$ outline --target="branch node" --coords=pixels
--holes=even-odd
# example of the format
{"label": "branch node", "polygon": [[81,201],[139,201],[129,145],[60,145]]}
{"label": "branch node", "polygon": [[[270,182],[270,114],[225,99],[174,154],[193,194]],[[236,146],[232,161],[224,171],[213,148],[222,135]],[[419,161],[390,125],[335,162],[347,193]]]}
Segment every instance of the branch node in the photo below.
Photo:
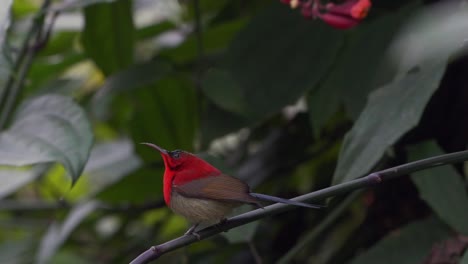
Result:
{"label": "branch node", "polygon": [[378,173],[370,173],[372,174],[368,175],[368,178],[371,184],[377,184],[382,182],[383,180],[380,174]]}
{"label": "branch node", "polygon": [[159,250],[157,246],[153,246],[149,249],[155,254],[159,254]]}

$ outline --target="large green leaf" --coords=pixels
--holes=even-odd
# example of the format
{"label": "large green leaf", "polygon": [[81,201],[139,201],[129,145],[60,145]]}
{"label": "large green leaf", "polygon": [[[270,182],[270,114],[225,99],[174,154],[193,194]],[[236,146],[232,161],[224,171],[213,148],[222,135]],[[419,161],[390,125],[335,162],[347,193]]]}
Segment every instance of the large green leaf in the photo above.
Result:
{"label": "large green leaf", "polygon": [[33,164],[58,161],[63,165],[74,181],[78,179],[87,161],[93,140],[93,136],[91,128],[84,111],[71,98],[57,95],[46,95],[24,102],[16,113],[12,125],[7,130],[0,134],[0,165],[22,166]]}
{"label": "large green leaf", "polygon": [[357,178],[368,172],[381,158],[386,150],[396,142],[403,135],[417,125],[430,98],[437,88],[445,70],[446,64],[446,60],[438,60],[429,62],[410,72],[400,79],[382,87],[372,93],[366,106],[351,130],[346,136],[341,150],[337,167],[334,176],[334,183],[338,183]]}
{"label": "large green leaf", "polygon": [[[305,20],[295,12],[276,2],[269,8],[257,16],[235,37],[226,53],[225,66],[204,76],[203,87],[204,94],[220,107],[253,119],[263,118],[276,112],[286,105],[293,103],[306,91],[314,87],[329,69],[341,45],[343,33],[329,28],[325,25]],[[230,97],[235,95],[235,101]]]}
{"label": "large green leaf", "polygon": [[66,240],[75,228],[89,215],[95,211],[99,204],[97,201],[89,201],[84,203],[83,203],[76,206],[72,209],[65,220],[62,224],[56,222],[52,223],[46,233],[43,237],[38,250],[36,257],[36,263],[42,264],[44,263],[48,263],[49,260]]}
{"label": "large green leaf", "polygon": [[[180,149],[191,150],[193,146],[198,117],[196,114],[198,110],[196,101],[195,90],[192,84],[182,75],[178,75],[162,79],[154,85],[133,92],[131,96],[132,100],[133,115],[129,125],[131,135],[135,142],[153,142],[167,149]],[[146,147],[136,149],[146,157],[150,157],[152,161],[159,156],[153,149]]]}
{"label": "large green leaf", "polygon": [[390,56],[402,69],[410,67],[422,61],[444,57],[461,54],[456,54],[459,50],[463,50],[462,55],[466,53],[466,33],[468,29],[468,9],[464,1],[441,1],[437,4],[433,5],[428,5],[421,9],[417,13],[413,13],[411,20],[402,31],[399,37],[393,44],[390,51]]}
{"label": "large green leaf", "polygon": [[104,73],[105,75],[109,75],[117,71],[128,67],[133,61],[133,51],[134,47],[135,31],[133,23],[132,10],[132,4],[130,0],[121,0],[110,3],[101,3],[89,6],[84,9],[85,19],[85,28],[83,32],[82,40],[85,51],[88,55]]}
{"label": "large green leaf", "polygon": [[[224,51],[234,36],[246,23],[246,19],[242,18],[206,28],[204,30],[202,35],[203,47],[205,55],[212,55]],[[197,45],[197,38],[199,37],[194,35],[189,37],[180,45],[173,49],[164,50],[161,52],[161,56],[168,56],[176,62],[179,63],[191,63],[197,58],[198,54]]]}
{"label": "large green leaf", "polygon": [[[387,58],[381,54],[387,49],[399,28],[408,15],[408,13],[414,9],[414,4],[397,12],[384,16],[378,18],[370,23],[364,23],[361,25],[347,37],[344,47],[340,52],[338,57],[332,69],[325,79],[318,88],[312,91],[308,97],[308,105],[312,123],[317,135],[323,126],[338,109],[340,104],[344,104],[346,112],[352,119],[356,119],[364,107],[369,93],[379,85],[389,81],[394,74],[386,64]],[[382,71],[384,74],[377,74]]]}
{"label": "large green leaf", "polygon": [[[454,229],[463,234],[468,235],[468,195],[462,178],[452,166],[444,166],[422,171],[412,174],[412,180],[416,185],[422,199],[425,200],[438,215],[442,219]],[[409,149],[409,160],[417,160],[429,157],[444,154],[434,141],[424,142]]]}
{"label": "large green leaf", "polygon": [[97,144],[91,151],[89,162],[86,165],[83,175],[67,196],[73,196],[81,198],[95,195],[102,190],[118,181],[123,177],[138,169],[142,164],[141,160],[135,153],[133,142],[127,139],[119,139],[119,140]]}
{"label": "large green leaf", "polygon": [[118,72],[109,77],[104,84],[95,95],[92,100],[92,108],[95,115],[103,119],[108,115],[110,104],[116,95],[123,92],[130,92],[137,88],[153,84],[168,74],[171,68],[168,64],[156,61],[150,61],[142,63],[135,64],[124,70]]}
{"label": "large green leaf", "polygon": [[382,264],[410,264],[421,263],[430,252],[432,245],[446,238],[450,235],[450,232],[444,225],[434,218],[431,218],[426,220],[415,222],[408,225],[397,231],[391,233],[384,238],[367,251],[360,255],[350,262],[352,264],[373,264],[377,263]]}

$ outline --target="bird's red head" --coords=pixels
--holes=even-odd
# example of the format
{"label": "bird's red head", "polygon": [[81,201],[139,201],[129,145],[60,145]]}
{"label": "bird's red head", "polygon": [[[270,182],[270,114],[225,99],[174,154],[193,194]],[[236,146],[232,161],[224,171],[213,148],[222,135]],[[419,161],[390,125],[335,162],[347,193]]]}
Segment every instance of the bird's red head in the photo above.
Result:
{"label": "bird's red head", "polygon": [[180,185],[199,179],[211,176],[215,176],[221,174],[219,170],[204,160],[188,152],[180,150],[168,151],[152,143],[140,143],[149,146],[159,151],[163,159],[165,165],[164,182],[164,197],[167,204],[170,205],[170,197],[173,184]]}

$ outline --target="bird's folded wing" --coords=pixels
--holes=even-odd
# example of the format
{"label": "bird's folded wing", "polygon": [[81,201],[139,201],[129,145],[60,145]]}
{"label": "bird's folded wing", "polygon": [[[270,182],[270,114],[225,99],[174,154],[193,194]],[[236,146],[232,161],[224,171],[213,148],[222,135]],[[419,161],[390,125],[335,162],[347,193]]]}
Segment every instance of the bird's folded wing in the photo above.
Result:
{"label": "bird's folded wing", "polygon": [[249,195],[249,186],[237,178],[222,174],[222,175],[213,176],[195,180],[181,185],[174,185],[172,190],[183,196],[193,198],[208,199],[225,201],[249,203],[258,205],[258,200],[255,198]]}

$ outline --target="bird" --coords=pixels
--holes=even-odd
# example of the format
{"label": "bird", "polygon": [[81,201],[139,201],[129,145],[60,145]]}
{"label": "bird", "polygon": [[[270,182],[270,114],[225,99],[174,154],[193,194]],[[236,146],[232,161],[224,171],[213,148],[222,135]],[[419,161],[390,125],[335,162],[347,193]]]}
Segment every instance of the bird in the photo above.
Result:
{"label": "bird", "polygon": [[195,231],[200,224],[213,224],[220,223],[226,220],[226,217],[234,208],[243,204],[250,204],[262,208],[261,201],[287,204],[316,209],[320,209],[324,206],[310,204],[257,193],[252,193],[249,186],[244,182],[237,178],[225,174],[215,167],[206,161],[189,152],[178,150],[169,151],[151,143],[144,142],[140,144],[146,145],[155,149],[161,154],[165,167],[163,179],[163,190],[164,200],[167,206],[175,213],[182,216],[193,224],[185,233],[186,236],[192,234],[199,238],[199,236]]}

